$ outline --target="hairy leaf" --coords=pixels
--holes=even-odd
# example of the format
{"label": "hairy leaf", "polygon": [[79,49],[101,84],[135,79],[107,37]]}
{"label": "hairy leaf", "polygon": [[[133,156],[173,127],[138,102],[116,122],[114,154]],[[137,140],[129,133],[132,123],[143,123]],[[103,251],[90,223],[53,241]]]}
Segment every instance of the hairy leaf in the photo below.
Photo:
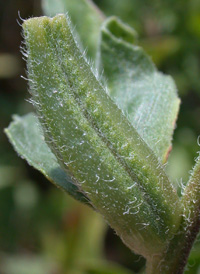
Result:
{"label": "hairy leaf", "polygon": [[26,159],[29,164],[40,171],[42,173],[54,184],[58,187],[65,191],[76,199],[80,201],[88,204],[89,200],[81,193],[76,185],[75,186],[70,177],[66,175],[65,171],[60,167],[55,156],[45,142],[43,134],[40,127],[38,119],[36,118],[34,114],[31,113],[22,117],[14,116],[14,121],[10,125],[5,131],[10,141],[13,145],[16,150],[22,158]]}
{"label": "hairy leaf", "polygon": [[194,227],[194,229],[196,229],[200,227],[200,220],[199,216],[200,208],[200,156],[196,159],[196,163],[191,174],[189,181],[184,191],[184,195],[183,196],[182,201],[184,208],[185,227]]}
{"label": "hairy leaf", "polygon": [[152,256],[152,252],[164,252],[167,240],[176,232],[179,226],[180,214],[180,206],[178,197],[162,167],[153,153],[108,95],[75,42],[68,22],[68,18],[64,15],[58,15],[53,18],[43,17],[26,20],[23,24],[28,56],[28,66],[30,89],[37,112],[45,133],[45,139],[55,154],[60,164],[82,191],[90,199],[92,204],[105,218],[121,237],[124,242],[132,249],[147,257]]}
{"label": "hairy leaf", "polygon": [[126,114],[129,120],[144,140],[151,148],[157,156],[161,162],[166,162],[171,148],[171,141],[177,115],[179,108],[180,101],[177,95],[176,87],[172,78],[163,74],[158,71],[151,60],[142,49],[134,44],[136,35],[134,31],[116,18],[112,17],[105,22],[102,28],[101,34],[100,53],[100,64],[104,71],[108,86],[108,91],[110,95],[116,102],[119,106]]}
{"label": "hairy leaf", "polygon": [[104,15],[102,13],[94,3],[90,0],[56,0],[58,1],[52,0],[43,0],[42,3],[43,9],[45,14],[49,16],[53,16],[59,13],[68,13],[75,28],[81,40],[83,48],[87,50],[88,56],[95,60],[97,49],[99,39],[100,27],[104,19]]}

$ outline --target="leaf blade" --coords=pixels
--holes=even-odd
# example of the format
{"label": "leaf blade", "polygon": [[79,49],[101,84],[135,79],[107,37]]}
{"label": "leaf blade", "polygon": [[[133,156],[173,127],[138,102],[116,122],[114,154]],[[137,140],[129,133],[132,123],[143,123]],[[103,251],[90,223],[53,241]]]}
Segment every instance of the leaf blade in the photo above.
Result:
{"label": "leaf blade", "polygon": [[107,81],[109,94],[116,102],[122,110],[126,113],[129,120],[144,140],[154,152],[161,162],[166,162],[171,148],[171,142],[175,123],[179,108],[180,101],[177,95],[176,87],[171,77],[165,75],[157,71],[153,63],[142,49],[134,44],[134,30],[132,35],[133,37],[132,41],[119,36],[118,33],[123,31],[130,34],[131,32],[121,21],[114,17],[112,17],[103,24],[101,35],[100,50],[100,65],[104,72]]}

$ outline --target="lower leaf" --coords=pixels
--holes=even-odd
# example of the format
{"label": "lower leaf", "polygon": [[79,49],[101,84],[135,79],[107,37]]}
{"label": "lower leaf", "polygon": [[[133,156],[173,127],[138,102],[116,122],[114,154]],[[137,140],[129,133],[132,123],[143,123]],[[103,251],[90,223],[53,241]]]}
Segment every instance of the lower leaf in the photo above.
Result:
{"label": "lower leaf", "polygon": [[37,118],[34,114],[31,113],[22,117],[14,116],[14,120],[7,129],[4,130],[15,149],[22,158],[26,159],[29,164],[38,170],[45,175],[45,177],[58,187],[60,188],[69,194],[75,199],[84,203],[89,204],[89,199],[81,193],[77,186],[73,183],[71,179],[66,173],[59,165],[55,156],[51,151],[47,144],[45,143],[43,134],[41,129],[40,124]]}

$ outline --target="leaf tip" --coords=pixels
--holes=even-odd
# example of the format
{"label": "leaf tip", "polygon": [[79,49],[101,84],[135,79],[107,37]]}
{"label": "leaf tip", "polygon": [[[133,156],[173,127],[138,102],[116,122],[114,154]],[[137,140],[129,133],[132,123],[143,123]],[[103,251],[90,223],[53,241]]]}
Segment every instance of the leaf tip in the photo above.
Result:
{"label": "leaf tip", "polygon": [[104,23],[102,27],[102,31],[104,32],[104,31],[108,33],[114,37],[116,39],[124,41],[132,44],[136,42],[138,36],[136,31],[128,25],[124,23],[118,18],[115,16],[111,16],[113,17],[109,17]]}

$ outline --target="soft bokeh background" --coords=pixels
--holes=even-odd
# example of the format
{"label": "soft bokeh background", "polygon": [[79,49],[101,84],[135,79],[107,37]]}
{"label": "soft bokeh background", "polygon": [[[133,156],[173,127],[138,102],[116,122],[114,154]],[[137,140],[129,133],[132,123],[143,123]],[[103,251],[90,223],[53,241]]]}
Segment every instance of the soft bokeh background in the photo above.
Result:
{"label": "soft bokeh background", "polygon": [[[25,76],[25,64],[20,53],[21,31],[19,15],[23,18],[42,15],[42,11],[39,0],[0,0],[0,158],[0,274],[59,274],[68,273],[72,274],[119,273],[121,268],[116,269],[119,264],[132,271],[139,271],[144,263],[143,259],[134,255],[129,251],[106,225],[100,216],[85,206],[76,202],[53,186],[38,172],[34,170],[18,157],[9,143],[3,131],[10,121],[12,114],[16,113],[22,115],[32,110],[32,106],[26,101],[29,97],[27,90],[27,82],[19,76]],[[166,1],[152,0],[95,0],[96,3],[107,16],[116,15],[136,29],[140,37],[139,42],[152,57],[158,68],[165,73],[169,74],[175,79],[182,102],[174,138],[173,147],[168,166],[168,172],[177,187],[188,182],[189,172],[194,164],[199,149],[197,139],[200,134],[200,0],[170,0]],[[194,274],[200,273],[200,245],[197,241],[190,257],[187,273]],[[121,270],[121,273],[130,273],[126,270]]]}

